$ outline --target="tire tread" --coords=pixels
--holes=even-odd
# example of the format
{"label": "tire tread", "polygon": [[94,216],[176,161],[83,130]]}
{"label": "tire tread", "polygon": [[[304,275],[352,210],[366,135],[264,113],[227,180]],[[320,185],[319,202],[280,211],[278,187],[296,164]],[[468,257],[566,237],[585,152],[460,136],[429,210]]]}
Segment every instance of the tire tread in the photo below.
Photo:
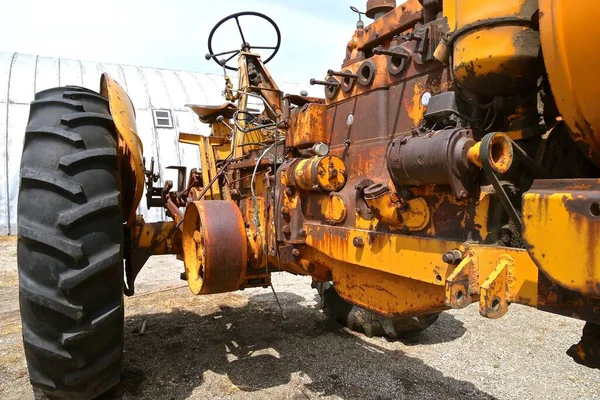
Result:
{"label": "tire tread", "polygon": [[122,214],[120,208],[120,175],[117,165],[116,128],[109,112],[107,99],[88,89],[70,86],[50,89],[37,93],[31,106],[22,159],[18,214],[19,239],[18,248],[20,299],[24,346],[31,383],[51,398],[90,399],[108,390],[119,381],[123,344],[123,299]]}

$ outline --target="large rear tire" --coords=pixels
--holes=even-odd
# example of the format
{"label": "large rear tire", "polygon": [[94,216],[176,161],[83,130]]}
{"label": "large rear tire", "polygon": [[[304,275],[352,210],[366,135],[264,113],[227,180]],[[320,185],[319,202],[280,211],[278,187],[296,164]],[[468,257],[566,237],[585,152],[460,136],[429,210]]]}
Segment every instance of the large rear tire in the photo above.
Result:
{"label": "large rear tire", "polygon": [[51,398],[92,399],[119,383],[123,344],[123,259],[122,255],[123,223],[120,197],[121,183],[117,160],[117,137],[106,99],[93,91],[77,87],[61,87],[37,93],[31,105],[23,150],[18,208],[18,262],[21,312],[24,348],[31,383]]}
{"label": "large rear tire", "polygon": [[314,283],[313,287],[317,289],[321,298],[321,305],[324,312],[330,319],[343,325],[351,330],[364,333],[367,337],[382,336],[390,339],[409,338],[421,332],[433,324],[439,318],[439,313],[430,314],[421,316],[404,318],[387,318],[367,310],[349,303],[340,297],[332,284],[328,282],[322,283]]}

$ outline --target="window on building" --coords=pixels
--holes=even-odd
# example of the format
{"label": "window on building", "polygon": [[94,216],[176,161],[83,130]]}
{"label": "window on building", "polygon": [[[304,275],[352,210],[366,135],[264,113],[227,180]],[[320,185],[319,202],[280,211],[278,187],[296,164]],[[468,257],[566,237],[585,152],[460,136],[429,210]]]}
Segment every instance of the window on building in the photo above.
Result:
{"label": "window on building", "polygon": [[173,122],[171,112],[171,110],[163,109],[153,109],[153,114],[154,124],[156,128],[173,128]]}

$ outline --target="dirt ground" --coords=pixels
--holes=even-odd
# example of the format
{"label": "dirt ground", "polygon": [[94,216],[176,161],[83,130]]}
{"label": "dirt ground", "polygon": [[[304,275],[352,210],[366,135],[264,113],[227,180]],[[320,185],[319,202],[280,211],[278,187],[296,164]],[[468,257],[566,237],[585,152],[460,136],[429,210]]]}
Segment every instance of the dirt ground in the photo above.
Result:
{"label": "dirt ground", "polygon": [[[178,278],[182,265],[172,257],[156,257],[139,275],[136,297],[126,299],[126,341],[121,384],[106,398],[131,399],[202,399],[206,398],[263,399],[363,398],[382,399],[600,399],[600,371],[576,365],[564,352],[580,338],[582,322],[514,305],[503,319],[492,321],[479,316],[476,306],[443,313],[436,324],[410,341],[389,341],[379,338],[370,339],[329,322],[319,310],[316,292],[310,288],[310,279],[280,273],[274,277],[274,285],[283,308],[284,318],[270,290],[254,289],[231,294],[194,297]],[[16,269],[16,242],[12,239],[0,239],[0,399],[33,399],[34,395],[30,387],[22,348],[18,299],[18,279]],[[140,328],[145,320],[146,331],[140,335]]]}

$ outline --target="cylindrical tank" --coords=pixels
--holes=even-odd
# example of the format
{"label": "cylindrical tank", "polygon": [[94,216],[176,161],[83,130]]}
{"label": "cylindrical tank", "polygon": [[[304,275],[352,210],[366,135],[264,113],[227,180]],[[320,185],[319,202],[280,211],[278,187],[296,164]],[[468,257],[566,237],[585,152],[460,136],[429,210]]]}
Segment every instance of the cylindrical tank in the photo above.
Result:
{"label": "cylindrical tank", "polygon": [[540,46],[539,32],[532,27],[532,19],[538,8],[538,0],[455,0],[454,7],[447,7],[456,13],[448,19],[456,24],[450,40],[453,50],[452,66],[457,83],[462,87],[478,95],[486,97],[505,96],[527,92],[535,89],[536,83],[541,71]]}
{"label": "cylindrical tank", "polygon": [[293,180],[299,188],[309,191],[336,191],[340,189],[344,186],[346,179],[346,174],[344,162],[336,156],[329,155],[327,156],[317,156],[299,160],[297,164],[293,167]]}

